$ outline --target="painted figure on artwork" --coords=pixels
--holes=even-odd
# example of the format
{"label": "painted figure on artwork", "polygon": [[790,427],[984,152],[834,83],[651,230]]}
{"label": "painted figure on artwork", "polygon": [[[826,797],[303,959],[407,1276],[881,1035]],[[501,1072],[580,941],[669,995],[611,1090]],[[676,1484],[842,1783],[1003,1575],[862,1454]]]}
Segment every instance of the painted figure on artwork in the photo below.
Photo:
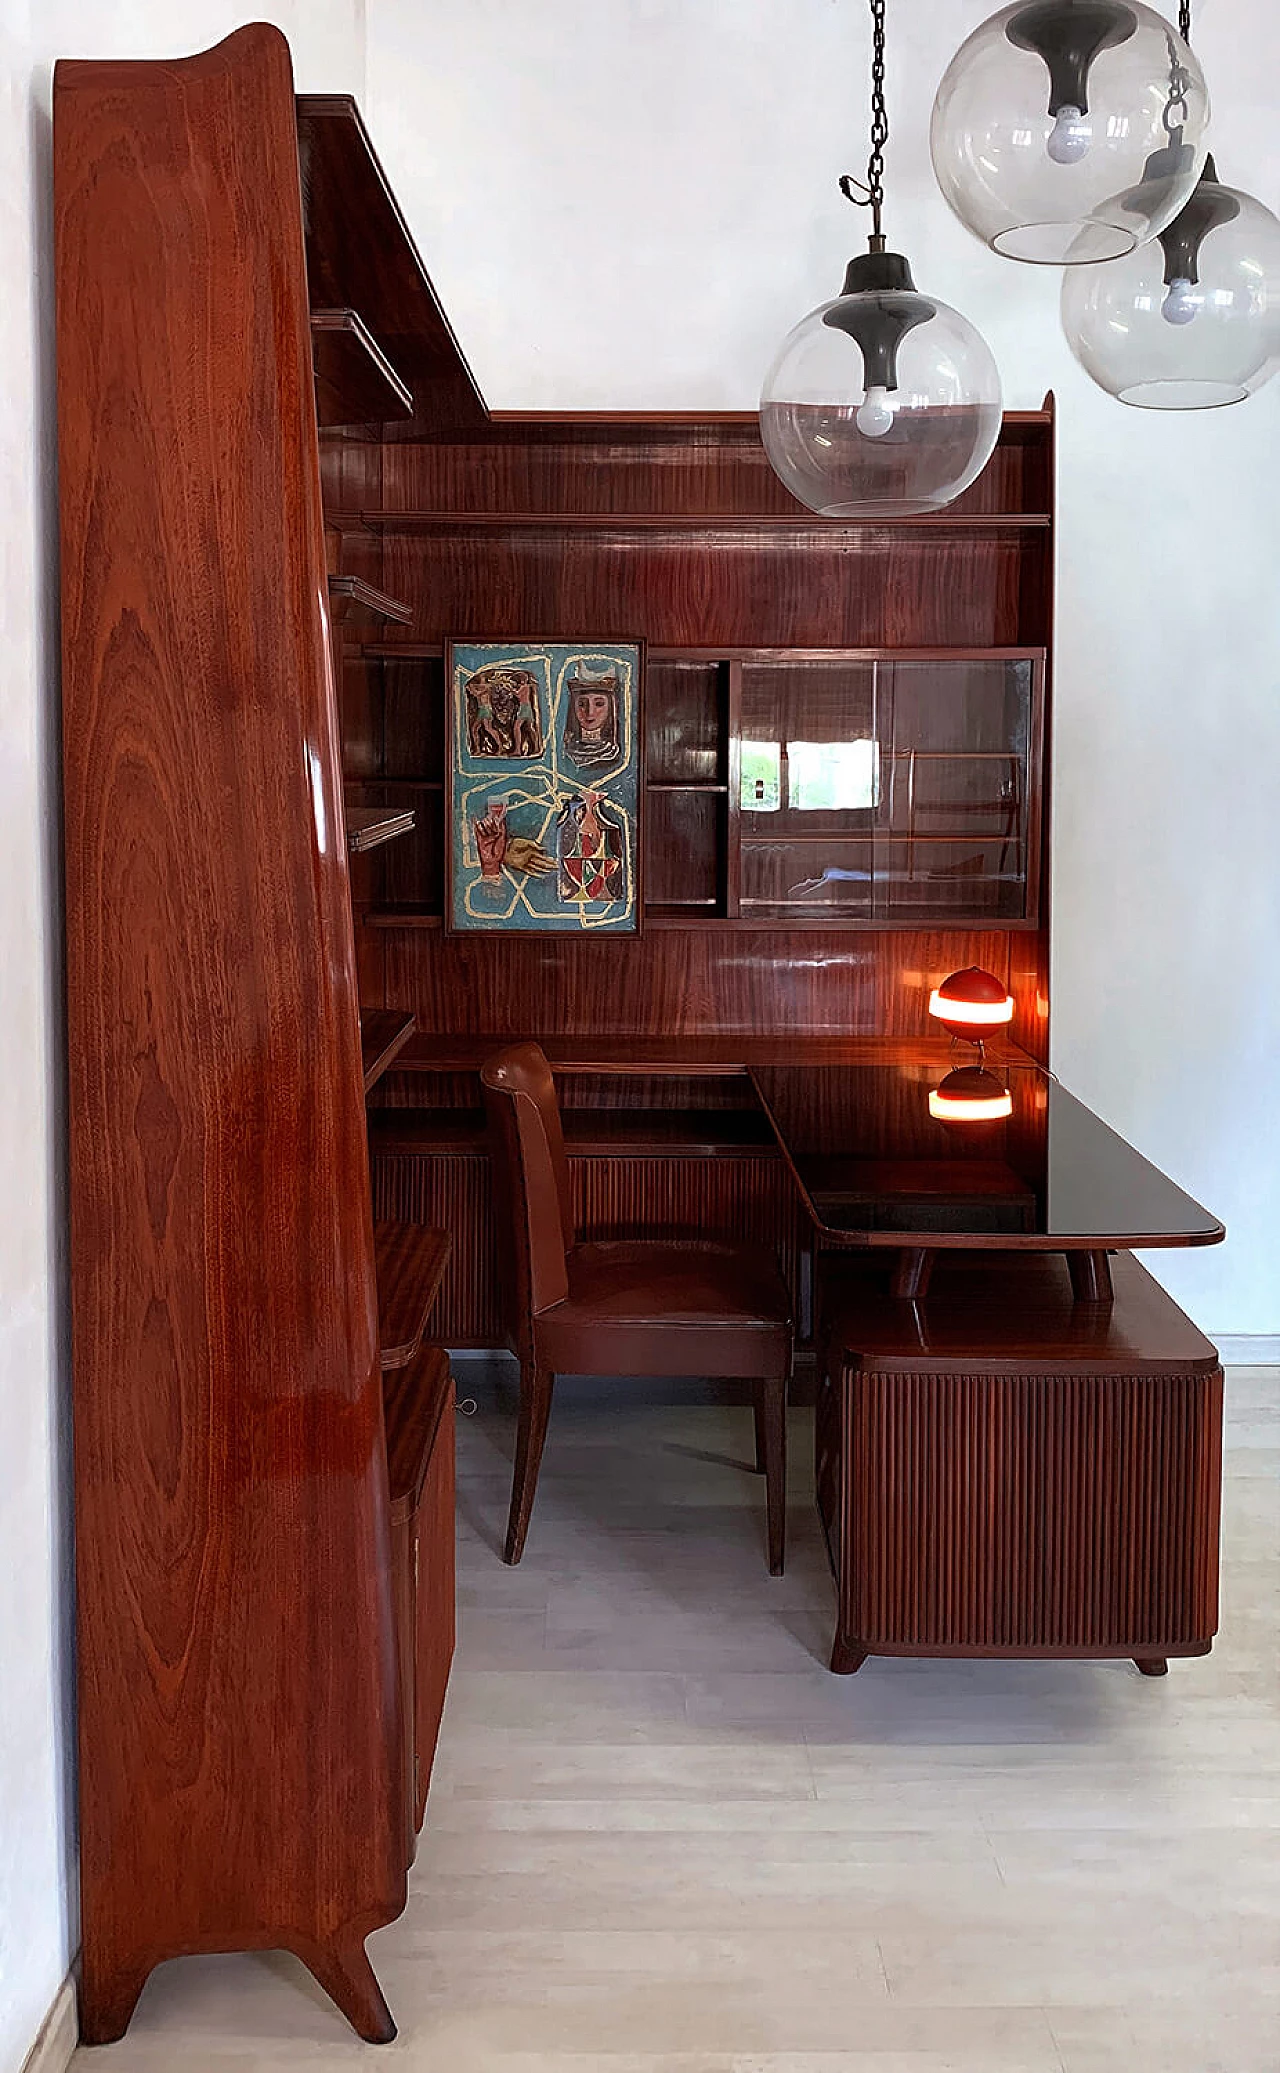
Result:
{"label": "painted figure on artwork", "polygon": [[598,793],[589,790],[583,795],[572,795],[561,809],[558,825],[559,897],[562,904],[623,901],[626,889],[626,847],[622,829],[605,808]]}
{"label": "painted figure on artwork", "polygon": [[494,665],[475,671],[466,682],[466,727],[469,752],[477,758],[530,758],[542,755],[543,733],[539,710],[536,678],[527,670],[507,665]]}
{"label": "painted figure on artwork", "polygon": [[555,861],[536,838],[512,833],[508,821],[508,803],[504,798],[487,798],[484,817],[473,821],[473,831],[482,880],[497,881],[502,878],[504,869],[539,878],[556,871]]}
{"label": "painted figure on artwork", "polygon": [[583,769],[596,769],[617,761],[621,753],[621,705],[619,680],[616,673],[610,671],[594,674],[581,664],[577,673],[566,680],[567,705],[563,733],[564,752],[571,762]]}

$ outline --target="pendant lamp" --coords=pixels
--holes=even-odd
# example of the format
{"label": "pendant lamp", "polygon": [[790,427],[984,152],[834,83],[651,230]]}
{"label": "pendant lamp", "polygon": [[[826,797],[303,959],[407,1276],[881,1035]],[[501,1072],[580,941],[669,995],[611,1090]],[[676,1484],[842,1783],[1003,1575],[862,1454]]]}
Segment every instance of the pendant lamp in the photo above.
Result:
{"label": "pendant lamp", "polygon": [[1134,0],[1020,0],[990,17],[960,47],[939,84],[930,128],[933,165],[943,195],[964,224],[998,253],[1030,264],[1081,265],[1114,260],[1157,237],[1188,201],[1200,170],[1209,99],[1201,71],[1185,40],[1153,9]]}
{"label": "pendant lamp", "polygon": [[917,292],[907,258],[888,251],[882,230],[883,154],[889,131],[883,90],[885,0],[870,0],[873,29],[871,154],[864,197],[855,196],[848,175],[839,183],[848,200],[863,200],[873,213],[869,252],[850,260],[841,295],[813,310],[785,339],[764,383],[760,405],[761,435],[769,460],[783,483],[809,509],[835,519],[877,519],[925,513],[947,506],[976,478],[993,451],[1001,426],[1001,388],[994,357],[978,332],[962,315],[939,300]]}
{"label": "pendant lamp", "polygon": [[[1220,182],[1212,155],[1187,204],[1154,241],[1117,262],[1070,270],[1063,280],[1062,313],[1064,332],[1078,361],[1097,384],[1124,403],[1151,409],[1186,410],[1215,408],[1242,401],[1266,383],[1280,367],[1280,220],[1258,200]],[[1190,35],[1190,0],[1182,0],[1180,28],[1184,38]]]}

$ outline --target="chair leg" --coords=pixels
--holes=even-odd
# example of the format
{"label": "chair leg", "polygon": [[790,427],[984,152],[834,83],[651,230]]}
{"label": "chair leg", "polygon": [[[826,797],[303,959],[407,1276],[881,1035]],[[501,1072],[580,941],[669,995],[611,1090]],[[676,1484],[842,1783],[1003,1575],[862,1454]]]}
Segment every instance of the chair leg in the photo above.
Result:
{"label": "chair leg", "polygon": [[519,1416],[510,1513],[503,1559],[509,1565],[518,1564],[523,1553],[532,1510],[550,1410],[554,1381],[553,1372],[528,1362],[521,1369]]}
{"label": "chair leg", "polygon": [[768,1566],[770,1575],[782,1574],[784,1561],[786,1499],[786,1414],[787,1378],[782,1376],[760,1383],[757,1395],[757,1446],[762,1453],[766,1487]]}
{"label": "chair leg", "polygon": [[766,1467],[766,1431],[764,1399],[765,1384],[757,1383],[755,1387],[753,1401],[755,1446],[755,1473],[764,1474]]}

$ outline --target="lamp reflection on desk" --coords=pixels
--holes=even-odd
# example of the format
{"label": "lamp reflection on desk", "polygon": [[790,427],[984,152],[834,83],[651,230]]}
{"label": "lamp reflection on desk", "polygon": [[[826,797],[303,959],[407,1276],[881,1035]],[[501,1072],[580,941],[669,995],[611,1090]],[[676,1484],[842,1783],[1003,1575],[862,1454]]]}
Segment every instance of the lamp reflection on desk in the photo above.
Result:
{"label": "lamp reflection on desk", "polygon": [[956,1068],[949,1072],[936,1088],[930,1090],[928,1101],[930,1115],[939,1121],[970,1124],[995,1121],[1011,1116],[1013,1111],[1012,1092],[983,1065]]}

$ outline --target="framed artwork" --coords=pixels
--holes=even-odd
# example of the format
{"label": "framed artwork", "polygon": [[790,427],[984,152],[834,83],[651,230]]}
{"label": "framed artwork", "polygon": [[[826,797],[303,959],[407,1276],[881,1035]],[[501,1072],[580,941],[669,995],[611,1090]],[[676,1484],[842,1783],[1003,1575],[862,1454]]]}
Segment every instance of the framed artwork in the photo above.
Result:
{"label": "framed artwork", "polygon": [[639,929],[639,762],[642,649],[640,642],[483,642],[455,640],[447,646],[447,926],[451,932],[634,934]]}

